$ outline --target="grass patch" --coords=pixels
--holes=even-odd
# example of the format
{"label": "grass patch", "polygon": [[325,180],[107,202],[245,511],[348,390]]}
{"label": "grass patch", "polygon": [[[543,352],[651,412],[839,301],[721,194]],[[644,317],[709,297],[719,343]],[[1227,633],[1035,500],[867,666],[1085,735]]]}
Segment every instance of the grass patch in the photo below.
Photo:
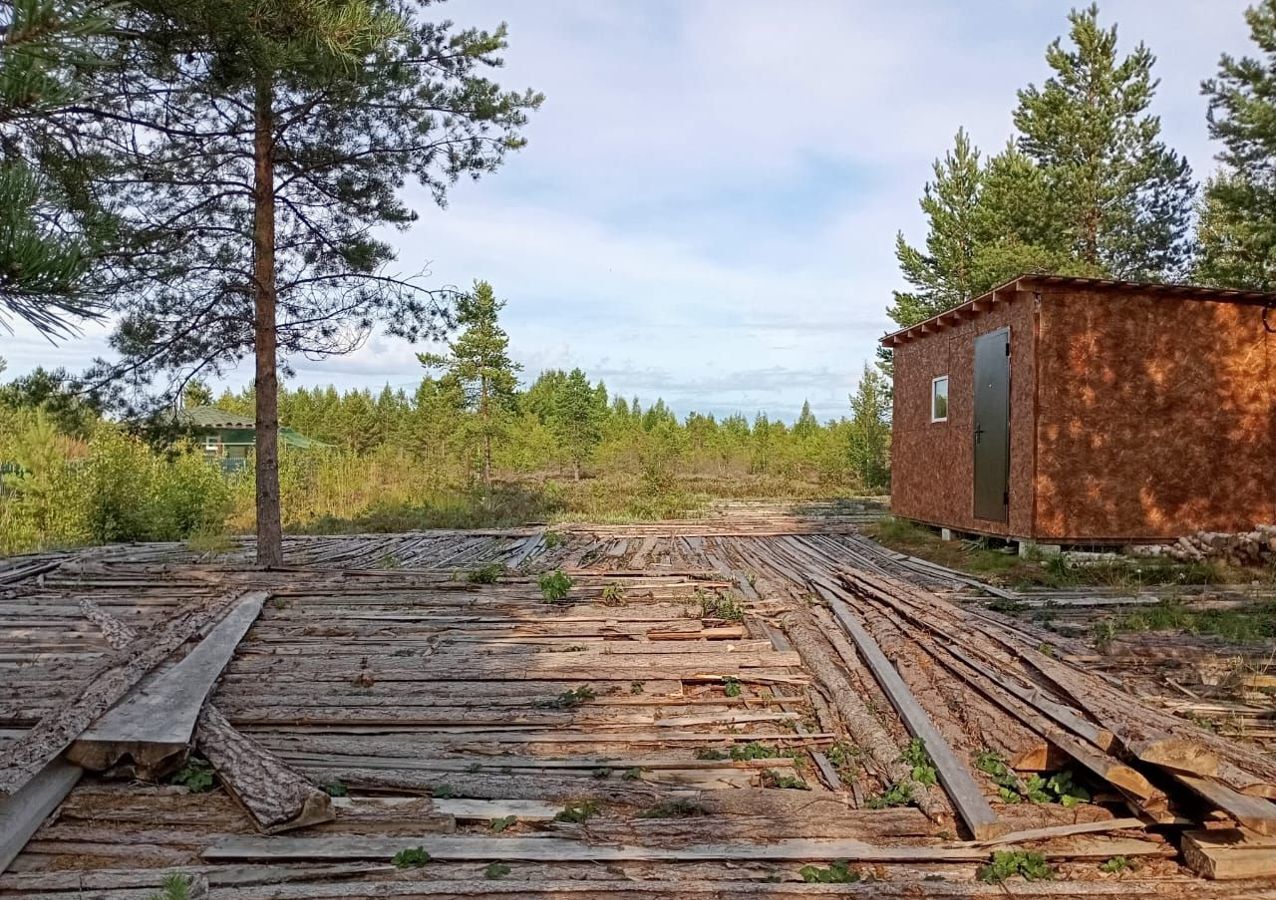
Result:
{"label": "grass patch", "polygon": [[1164,598],[1158,604],[1140,608],[1105,621],[1112,623],[1095,635],[1098,639],[1121,632],[1182,631],[1192,634],[1216,636],[1230,643],[1241,644],[1261,643],[1276,637],[1276,601],[1266,601],[1229,609],[1194,609],[1179,600]]}
{"label": "grass patch", "polygon": [[518,819],[513,815],[502,817],[489,820],[489,829],[495,833],[502,833],[517,823]]}
{"label": "grass patch", "polygon": [[512,870],[510,866],[502,862],[494,861],[486,866],[484,870],[484,877],[490,880],[494,880],[502,878],[510,874]]}
{"label": "grass patch", "polygon": [[729,698],[735,698],[741,696],[742,690],[740,682],[734,677],[727,676],[723,678],[724,688],[724,695]]}
{"label": "grass patch", "polygon": [[620,605],[624,602],[625,593],[624,588],[618,583],[613,582],[607,584],[602,588],[601,595],[601,603],[605,606],[613,606]]}
{"label": "grass patch", "polygon": [[150,893],[147,900],[190,900],[193,880],[190,876],[180,873],[171,873],[163,879],[161,891]]}
{"label": "grass patch", "polygon": [[704,816],[708,814],[707,810],[699,803],[685,798],[677,798],[663,801],[638,814],[638,818],[663,819],[671,819],[688,818]]}
{"label": "grass patch", "polygon": [[745,609],[743,600],[733,594],[722,594],[716,591],[706,591],[697,587],[695,594],[700,610],[700,618],[705,619],[718,619],[726,621],[743,621],[745,614]]}

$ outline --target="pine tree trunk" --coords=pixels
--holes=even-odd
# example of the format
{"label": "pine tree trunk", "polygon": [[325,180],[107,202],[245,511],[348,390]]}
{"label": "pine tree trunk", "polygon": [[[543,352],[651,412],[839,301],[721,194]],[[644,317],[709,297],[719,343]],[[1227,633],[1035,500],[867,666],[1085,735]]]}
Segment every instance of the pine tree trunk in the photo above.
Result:
{"label": "pine tree trunk", "polygon": [[278,411],[275,240],[275,214],[273,150],[273,84],[267,75],[259,79],[256,90],[254,147],[254,225],[253,229],[255,325],[255,450],[257,561],[262,568],[278,567],[283,564],[278,457]]}
{"label": "pine tree trunk", "polygon": [[573,459],[573,472],[575,481],[579,482],[581,478],[581,467],[579,459]]}
{"label": "pine tree trunk", "polygon": [[483,423],[484,442],[483,461],[483,479],[486,486],[490,489],[492,480],[492,463],[490,410],[488,396],[487,378],[485,374],[481,378],[480,401],[480,412]]}

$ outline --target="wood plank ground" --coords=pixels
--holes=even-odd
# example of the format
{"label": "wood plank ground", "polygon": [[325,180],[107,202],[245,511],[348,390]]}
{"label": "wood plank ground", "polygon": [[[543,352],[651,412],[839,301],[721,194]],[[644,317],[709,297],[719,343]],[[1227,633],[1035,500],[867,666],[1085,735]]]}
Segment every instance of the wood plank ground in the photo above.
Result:
{"label": "wood plank ground", "polygon": [[[896,562],[869,547],[845,518],[826,528],[805,515],[776,516],[761,508],[733,525],[729,517],[692,525],[535,530],[289,539],[289,572],[261,573],[247,569],[245,547],[219,558],[198,558],[179,545],[103,548],[8,566],[19,576],[0,587],[0,749],[76,695],[110,649],[79,605],[84,598],[141,632],[195,597],[256,588],[271,594],[222,674],[210,700],[232,726],[338,797],[335,821],[267,837],[221,787],[195,794],[177,784],[134,781],[127,771],[85,776],[0,878],[0,896],[144,898],[175,872],[217,897],[510,896],[803,896],[835,890],[846,896],[964,897],[969,896],[1276,897],[1272,881],[1206,882],[1181,864],[1178,830],[1201,825],[1201,810],[1176,810],[1183,824],[1131,828],[1129,800],[1072,764],[1093,803],[1011,802],[972,761],[985,752],[1006,760],[1045,749],[1043,737],[994,701],[995,686],[972,687],[905,608],[850,590],[838,573],[901,574]],[[832,592],[857,616],[998,818],[1011,843],[973,842],[945,791],[904,759],[911,735],[823,596]],[[1056,872],[1048,882],[987,884],[977,874],[996,850],[1041,851]],[[557,569],[574,579],[564,602],[546,602],[535,577]],[[862,881],[837,887],[803,880],[840,858]],[[434,857],[421,868],[395,868],[393,853],[420,846]],[[494,561],[508,566],[495,584],[469,583],[468,573]],[[1010,651],[982,643],[961,651],[1009,665]],[[958,627],[957,613],[927,594],[939,627]],[[1228,763],[1263,781],[1269,773],[1240,753]],[[970,587],[930,571],[925,586],[959,592]],[[1129,864],[1107,872],[1102,865],[1118,855]]]}

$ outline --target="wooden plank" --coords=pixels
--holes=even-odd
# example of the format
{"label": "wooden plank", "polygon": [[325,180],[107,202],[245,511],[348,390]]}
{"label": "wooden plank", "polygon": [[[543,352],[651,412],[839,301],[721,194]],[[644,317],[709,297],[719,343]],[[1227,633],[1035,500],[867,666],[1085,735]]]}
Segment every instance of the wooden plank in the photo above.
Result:
{"label": "wooden plank", "polygon": [[3,873],[47,817],[61,802],[79,780],[84,770],[58,758],[47,765],[35,776],[9,797],[0,799],[0,873]]}
{"label": "wooden plank", "polygon": [[1093,834],[1128,829],[1145,829],[1147,824],[1139,818],[1121,818],[1111,820],[1074,823],[1030,829],[1016,832],[1011,832],[989,840],[971,842],[975,846],[988,846],[1030,842],[1084,834]]}
{"label": "wooden plank", "polygon": [[0,751],[0,795],[11,795],[64,750],[68,745],[166,658],[169,654],[202,628],[217,620],[241,594],[235,593],[214,598],[197,597],[181,607],[172,617],[143,633],[129,647],[112,654],[82,685],[70,702],[45,716],[23,738]]}
{"label": "wooden plank", "polygon": [[1174,773],[1173,777],[1197,794],[1210,804],[1216,807],[1242,825],[1264,835],[1276,835],[1276,804],[1266,799],[1241,793],[1215,781],[1184,774]]}
{"label": "wooden plank", "polygon": [[213,685],[232,657],[239,643],[259,614],[266,596],[265,592],[253,592],[244,596],[202,641],[174,666],[150,675],[124,699],[79,736],[67,751],[67,759],[92,770],[106,770],[128,754],[144,776],[158,771],[170,756],[185,752],[189,745],[203,705]]}
{"label": "wooden plank", "polygon": [[912,735],[920,739],[935,765],[938,778],[975,840],[986,840],[1002,834],[1006,830],[984,796],[968,767],[958,760],[926,712],[916,700],[901,677],[874,640],[859,622],[845,602],[830,594],[825,594],[838,621],[849,634],[880,685]]}
{"label": "wooden plank", "polygon": [[1240,829],[1221,829],[1187,831],[1183,833],[1181,847],[1185,863],[1202,877],[1215,880],[1229,880],[1276,877],[1276,841],[1255,838]]}
{"label": "wooden plank", "polygon": [[[979,862],[989,859],[990,851],[970,846],[891,846],[871,844],[857,839],[784,839],[758,843],[703,844],[678,847],[641,846],[620,844],[592,845],[576,840],[554,837],[501,837],[425,834],[394,837],[351,835],[328,837],[266,837],[245,835],[227,837],[202,852],[205,859],[213,860],[389,859],[404,848],[422,847],[433,859],[452,861],[489,861],[493,859],[548,862],[675,861],[793,861],[842,859],[851,862]],[[1115,854],[1134,856],[1166,854],[1166,846],[1159,842],[1131,840],[1080,844],[1060,850],[1057,855],[1069,858],[1107,858]]]}

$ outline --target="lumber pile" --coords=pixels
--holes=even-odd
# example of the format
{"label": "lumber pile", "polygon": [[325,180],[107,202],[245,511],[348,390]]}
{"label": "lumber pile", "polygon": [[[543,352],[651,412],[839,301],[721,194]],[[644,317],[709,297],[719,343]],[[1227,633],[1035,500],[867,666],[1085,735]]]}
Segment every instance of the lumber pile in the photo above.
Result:
{"label": "lumber pile", "polygon": [[1236,565],[1257,566],[1270,565],[1276,561],[1276,524],[1258,524],[1252,531],[1235,533],[1202,531],[1180,537],[1175,543],[1164,545],[1155,545],[1133,548],[1137,555],[1164,556],[1184,562],[1223,561]]}

